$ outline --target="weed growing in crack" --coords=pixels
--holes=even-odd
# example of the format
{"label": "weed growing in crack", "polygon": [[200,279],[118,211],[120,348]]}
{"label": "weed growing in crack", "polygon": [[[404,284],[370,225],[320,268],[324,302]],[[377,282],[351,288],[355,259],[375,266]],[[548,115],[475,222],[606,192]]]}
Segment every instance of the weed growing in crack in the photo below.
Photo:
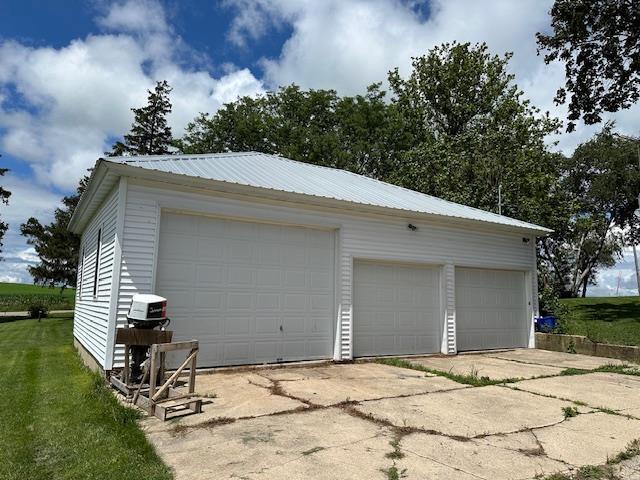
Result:
{"label": "weed growing in crack", "polygon": [[401,451],[400,446],[400,440],[401,439],[397,438],[389,442],[393,449],[393,451],[386,454],[385,457],[396,460],[394,459],[400,459],[404,457],[405,456],[403,452]]}
{"label": "weed growing in crack", "polygon": [[579,412],[577,408],[572,406],[566,406],[568,407],[563,407],[562,409],[564,416],[565,419],[574,417],[578,416],[580,412]]}
{"label": "weed growing in crack", "polygon": [[482,386],[495,385],[507,383],[513,383],[522,380],[521,378],[492,379],[485,376],[479,377],[477,370],[472,370],[471,373],[466,375],[453,373],[452,371],[445,371],[429,368],[419,364],[415,364],[407,360],[396,358],[379,358],[374,361],[377,363],[425,372],[444,377],[456,382],[477,387]]}
{"label": "weed growing in crack", "polygon": [[402,478],[406,478],[406,468],[399,471],[394,462],[392,466],[387,469],[381,469],[381,470],[386,476],[388,480],[398,480]]}
{"label": "weed growing in crack", "polygon": [[619,480],[620,478],[617,474],[613,466],[621,462],[635,457],[640,455],[640,439],[636,439],[629,443],[624,451],[620,452],[615,456],[607,460],[607,464],[600,466],[587,465],[580,467],[574,474],[562,473],[558,473],[544,477],[537,477],[546,480]]}
{"label": "weed growing in crack", "polygon": [[626,449],[615,456],[607,460],[607,464],[611,465],[619,463],[623,461],[628,460],[637,456],[640,455],[640,439],[635,439],[627,445]]}
{"label": "weed growing in crack", "polygon": [[559,375],[564,376],[568,376],[581,375],[593,373],[612,373],[636,376],[640,376],[640,369],[626,364],[607,364],[593,369],[568,368],[561,371]]}

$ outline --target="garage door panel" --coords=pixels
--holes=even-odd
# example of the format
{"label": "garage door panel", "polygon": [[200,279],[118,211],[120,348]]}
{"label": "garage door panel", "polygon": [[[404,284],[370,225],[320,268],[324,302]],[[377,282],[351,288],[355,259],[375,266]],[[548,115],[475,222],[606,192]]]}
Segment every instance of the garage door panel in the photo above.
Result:
{"label": "garage door panel", "polygon": [[439,268],[432,267],[366,262],[356,262],[354,268],[354,354],[357,356],[426,353],[438,352],[440,348]]}
{"label": "garage door panel", "polygon": [[[157,280],[157,292],[169,299],[168,307],[176,340],[197,339],[201,341],[200,365],[207,366],[270,362],[308,358],[328,358],[333,353],[333,277],[333,233],[302,228],[240,222],[204,217],[162,213]],[[197,245],[196,249],[185,248],[185,232],[193,232],[190,244]],[[283,344],[292,341],[297,346],[286,349]],[[287,351],[291,352],[292,358],[287,357]],[[170,224],[172,231],[164,228]]]}
{"label": "garage door panel", "polygon": [[526,335],[527,329],[524,272],[478,269],[456,268],[456,323],[458,350],[473,350],[522,347],[526,346]]}

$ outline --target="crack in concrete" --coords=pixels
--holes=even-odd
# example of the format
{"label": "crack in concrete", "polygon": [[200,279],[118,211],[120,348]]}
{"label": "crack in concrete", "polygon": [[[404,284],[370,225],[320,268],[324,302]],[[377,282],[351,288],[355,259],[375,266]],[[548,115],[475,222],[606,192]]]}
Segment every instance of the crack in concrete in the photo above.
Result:
{"label": "crack in concrete", "polygon": [[268,466],[262,467],[261,469],[245,473],[242,477],[237,478],[247,478],[246,475],[260,475],[270,470],[298,461],[316,453],[323,451],[346,447],[370,440],[376,438],[381,435],[377,434],[349,442],[336,445],[330,445],[310,454],[301,453],[301,454],[293,458],[283,462]]}
{"label": "crack in concrete", "polygon": [[491,480],[471,472],[465,470],[435,459],[426,455],[420,454],[412,450],[404,448],[404,450],[416,456],[429,460],[433,462],[451,469],[457,471],[464,473],[481,480]]}
{"label": "crack in concrete", "polygon": [[517,386],[503,385],[498,385],[502,387],[546,398],[550,398],[575,404],[578,406],[583,406],[594,410],[583,414],[592,413],[605,413],[610,415],[621,416],[629,419],[640,420],[640,418],[623,412],[625,410],[614,409],[604,406],[593,406],[584,401],[571,399],[563,397],[531,391]]}

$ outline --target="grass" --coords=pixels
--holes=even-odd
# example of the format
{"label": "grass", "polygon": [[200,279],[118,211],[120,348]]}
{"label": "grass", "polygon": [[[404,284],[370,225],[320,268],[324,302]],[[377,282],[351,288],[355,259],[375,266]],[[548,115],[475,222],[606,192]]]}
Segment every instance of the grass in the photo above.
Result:
{"label": "grass", "polygon": [[58,288],[45,287],[29,284],[21,284],[0,282],[0,311],[4,312],[11,311],[26,311],[31,303],[42,303],[51,310],[58,310],[73,309],[75,301],[75,289],[66,288],[62,291]]}
{"label": "grass", "polygon": [[563,299],[562,303],[568,307],[569,312],[563,320],[563,333],[586,336],[593,341],[603,343],[640,346],[640,297],[590,297],[586,298]]}
{"label": "grass", "polygon": [[453,373],[452,371],[445,371],[429,368],[403,359],[395,358],[378,358],[375,362],[392,366],[416,370],[444,377],[459,383],[477,387],[482,386],[493,385],[516,382],[522,379],[517,378],[493,379],[486,376],[479,376],[476,370],[466,375]]}
{"label": "grass", "polygon": [[578,416],[579,412],[577,408],[572,406],[562,407],[564,418],[570,418]]}
{"label": "grass", "polygon": [[615,456],[607,460],[606,465],[601,465],[597,466],[591,465],[582,466],[573,473],[557,473],[544,477],[544,480],[616,480],[620,479],[613,466],[630,459],[640,455],[640,439],[636,439],[629,443],[624,451],[620,452]]}
{"label": "grass", "polygon": [[157,480],[171,479],[171,472],[161,461],[137,425],[138,412],[120,404],[107,388],[101,378],[83,368],[72,345],[72,323],[70,315],[58,315],[39,322],[32,320],[22,320],[0,324],[0,423],[2,430],[0,437],[0,478],[8,480],[81,479],[110,480],[138,478]]}

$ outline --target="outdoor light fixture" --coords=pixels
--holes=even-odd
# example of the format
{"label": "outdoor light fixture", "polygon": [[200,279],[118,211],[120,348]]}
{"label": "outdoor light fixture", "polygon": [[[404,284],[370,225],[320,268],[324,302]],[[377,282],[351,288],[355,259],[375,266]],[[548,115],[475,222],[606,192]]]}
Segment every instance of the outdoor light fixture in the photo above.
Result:
{"label": "outdoor light fixture", "polygon": [[419,228],[414,225],[410,223],[407,226],[408,229],[412,231],[415,231]]}
{"label": "outdoor light fixture", "polygon": [[530,242],[530,238],[524,237],[523,236],[522,241],[523,243],[528,244]]}

